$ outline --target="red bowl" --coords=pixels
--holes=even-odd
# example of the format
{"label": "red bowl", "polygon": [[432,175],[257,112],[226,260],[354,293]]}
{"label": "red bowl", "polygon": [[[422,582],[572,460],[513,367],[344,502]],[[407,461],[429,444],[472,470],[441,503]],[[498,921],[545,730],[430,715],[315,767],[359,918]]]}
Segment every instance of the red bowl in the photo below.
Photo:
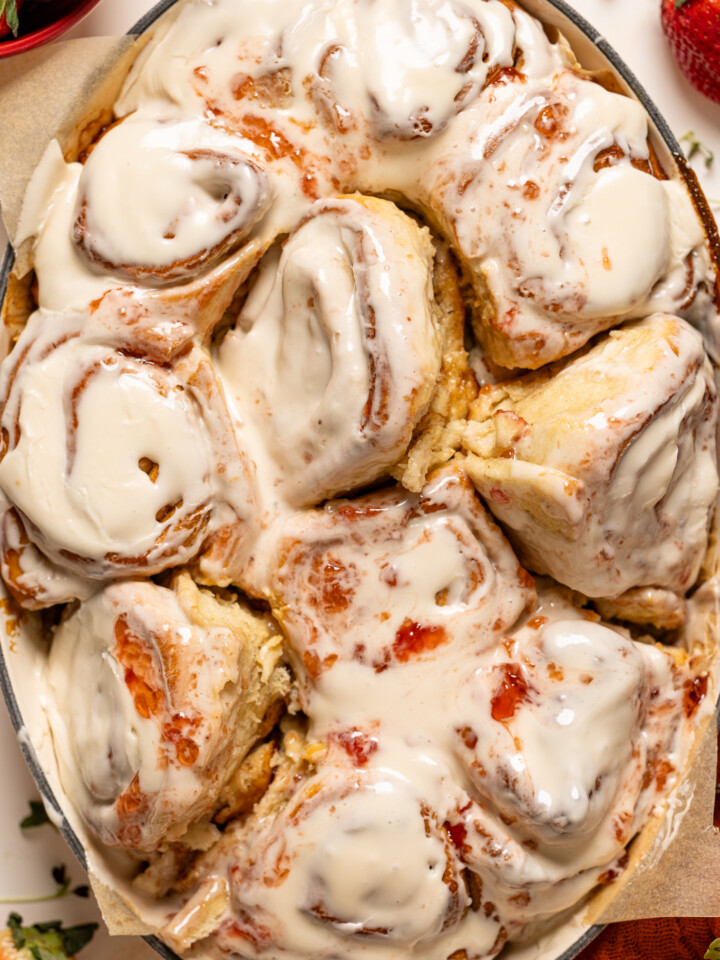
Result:
{"label": "red bowl", "polygon": [[45,2],[35,8],[34,4],[29,10],[26,5],[20,12],[20,32],[17,39],[10,34],[0,40],[0,59],[27,51],[56,39],[67,31],[77,23],[98,4],[101,0],[55,0],[55,2]]}

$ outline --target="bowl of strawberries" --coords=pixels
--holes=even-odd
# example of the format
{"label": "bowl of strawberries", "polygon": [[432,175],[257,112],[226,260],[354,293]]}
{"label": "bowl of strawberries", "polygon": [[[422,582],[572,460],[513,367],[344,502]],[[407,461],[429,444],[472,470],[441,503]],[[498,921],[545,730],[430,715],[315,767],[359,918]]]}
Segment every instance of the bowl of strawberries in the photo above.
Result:
{"label": "bowl of strawberries", "polygon": [[0,58],[27,51],[56,39],[81,20],[101,0],[0,0]]}

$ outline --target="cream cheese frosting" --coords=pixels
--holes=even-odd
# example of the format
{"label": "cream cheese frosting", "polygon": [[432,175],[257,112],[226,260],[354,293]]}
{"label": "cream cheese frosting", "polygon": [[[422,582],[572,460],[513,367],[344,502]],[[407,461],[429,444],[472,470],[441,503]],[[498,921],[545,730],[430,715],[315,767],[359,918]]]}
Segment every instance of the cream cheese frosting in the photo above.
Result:
{"label": "cream cheese frosting", "polygon": [[221,602],[199,592],[185,574],[169,589],[142,580],[108,585],[65,620],[56,633],[49,662],[49,680],[59,717],[54,727],[63,772],[81,810],[103,842],[148,852],[180,835],[212,806],[224,781],[251,744],[268,708],[287,691],[287,674],[278,666],[282,653],[278,635],[264,619],[236,605],[230,614]]}
{"label": "cream cheese frosting", "polygon": [[[715,276],[704,231],[685,187],[660,170],[643,108],[579,69],[566,44],[510,0],[183,0],[140,55],[115,106],[115,120],[76,163],[51,144],[25,199],[22,233],[33,236],[38,305],[1,370],[0,564],[13,597],[30,610],[71,601],[54,632],[46,675],[48,708],[64,788],[99,842],[128,853],[137,891],[159,897],[166,942],[197,957],[486,960],[622,873],[628,845],[681,778],[699,713],[716,693],[699,652],[655,644],[609,619],[679,627],[702,564],[717,490],[717,397],[706,347],[713,347]],[[491,383],[479,389],[464,359],[474,337]]]}
{"label": "cream cheese frosting", "polygon": [[5,543],[2,560],[4,576],[20,598],[39,606],[66,601],[74,595],[49,594],[44,560],[73,573],[81,580],[151,574],[192,559],[218,537],[239,556],[242,538],[253,525],[254,477],[251,467],[237,447],[227,413],[204,353],[190,342],[172,365],[128,354],[96,317],[101,309],[89,313],[69,311],[59,314],[39,310],[30,318],[1,374],[3,448],[0,463],[0,488],[4,513],[23,528],[25,545],[33,544],[30,552]]}
{"label": "cream cheese frosting", "polygon": [[676,317],[658,315],[611,332],[588,351],[564,363],[551,377],[545,372],[486,388],[476,405],[477,423],[468,425],[467,447],[481,456],[471,456],[465,465],[493,512],[512,530],[531,569],[551,576],[590,597],[615,597],[634,588],[657,587],[682,595],[696,577],[706,549],[708,526],[717,489],[717,399],[713,374],[698,332]]}
{"label": "cream cheese frosting", "polygon": [[368,483],[387,471],[407,448],[414,428],[427,407],[440,366],[439,341],[433,318],[432,249],[428,235],[388,202],[360,197],[318,202],[280,250],[267,255],[234,328],[223,341],[215,361],[224,385],[243,419],[251,419],[262,436],[286,500],[294,505],[316,503],[328,496]]}

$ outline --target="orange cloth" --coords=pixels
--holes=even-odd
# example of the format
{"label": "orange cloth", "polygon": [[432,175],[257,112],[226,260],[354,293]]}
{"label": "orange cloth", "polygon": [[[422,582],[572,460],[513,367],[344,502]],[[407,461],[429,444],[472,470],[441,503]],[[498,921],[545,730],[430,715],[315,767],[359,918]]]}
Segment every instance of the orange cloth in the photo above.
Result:
{"label": "orange cloth", "polygon": [[578,960],[702,960],[710,943],[720,936],[720,919],[695,919],[675,918],[671,919],[651,919],[625,923],[611,924],[579,955]]}

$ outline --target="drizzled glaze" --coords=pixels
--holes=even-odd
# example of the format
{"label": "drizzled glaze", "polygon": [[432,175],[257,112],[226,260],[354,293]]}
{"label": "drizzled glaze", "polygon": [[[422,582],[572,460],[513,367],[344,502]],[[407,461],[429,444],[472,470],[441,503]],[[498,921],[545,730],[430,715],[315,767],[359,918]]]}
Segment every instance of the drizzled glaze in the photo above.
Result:
{"label": "drizzled glaze", "polygon": [[546,371],[485,389],[474,410],[479,423],[468,426],[467,446],[481,455],[466,462],[474,481],[495,515],[512,529],[530,566],[591,597],[618,597],[623,591],[655,586],[682,596],[696,577],[706,549],[708,525],[717,491],[717,399],[712,370],[698,332],[678,318],[658,315],[610,333],[588,352],[564,364],[550,377]]}
{"label": "drizzled glaze", "polygon": [[[232,131],[268,176],[274,200],[249,233],[263,244],[294,228],[315,199],[341,192],[398,193],[427,213],[455,245],[466,264],[478,301],[474,319],[476,332],[495,361],[507,366],[536,367],[570,352],[619,320],[661,310],[697,316],[710,312],[711,269],[699,221],[685,191],[677,183],[654,176],[645,114],[636,102],[608,91],[576,71],[563,46],[551,44],[531,17],[496,0],[466,0],[456,3],[415,0],[409,8],[355,0],[282,3],[220,0],[216,4],[185,3],[175,22],[140,61],[115,109],[129,127],[155,118],[216,127],[216,139]],[[78,189],[74,177],[56,168],[57,191],[43,231],[60,248],[68,241],[60,208]],[[98,197],[110,194],[113,165],[92,164],[92,156],[83,174],[83,190]],[[141,150],[154,156],[175,148],[177,123],[169,124]],[[133,183],[132,195],[139,207],[157,211],[150,181]],[[110,241],[98,230],[92,242],[107,250]],[[171,203],[165,215],[169,229],[178,208]],[[382,52],[392,37],[393,57]]]}
{"label": "drizzled glaze", "polygon": [[[479,634],[472,649],[457,636],[404,660],[393,660],[381,671],[367,658],[358,658],[341,630],[319,676],[300,667],[311,738],[325,741],[328,750],[315,775],[301,785],[277,819],[264,821],[214,864],[213,873],[229,877],[233,918],[218,932],[218,943],[242,956],[359,957],[421,956],[492,956],[531,920],[568,907],[599,882],[606,882],[619,872],[625,845],[678,770],[689,728],[682,714],[682,691],[688,669],[660,648],[635,643],[544,588],[539,606],[498,644]],[[365,632],[380,649],[394,646],[397,621],[417,616],[418,597],[428,603],[440,576],[428,554],[422,563],[416,551],[408,588],[395,594],[390,618],[378,614]],[[354,556],[359,573],[378,578],[386,567],[388,538],[372,534],[374,518],[359,516],[368,536],[359,542],[351,523],[335,511],[335,551]],[[506,544],[493,563],[515,563]],[[474,596],[467,605],[479,614],[485,601]],[[285,623],[291,639],[307,628]],[[523,604],[523,586],[508,594]]]}
{"label": "drizzled glaze", "polygon": [[[219,397],[202,347],[249,268],[269,249],[237,324],[212,353],[229,399],[238,443],[258,472],[216,452],[230,445],[222,401],[195,430],[198,399],[166,414],[188,437],[179,474],[201,509],[218,499],[231,513],[199,566],[209,581],[233,580],[269,602],[285,631],[314,750],[310,774],[290,776],[282,803],[225,830],[176,918],[178,931],[197,913],[196,931],[174,940],[208,955],[303,958],[490,958],[537,919],[566,909],[621,870],[625,846],[676,780],[692,736],[691,706],[711,688],[680,656],[635,642],[544,584],[539,594],[457,465],[434,474],[418,495],[392,487],[309,511],[325,497],[386,478],[428,406],[439,364],[428,237],[388,202],[337,195],[356,192],[402,197],[451,242],[471,283],[475,331],[494,362],[532,368],[573,351],[601,330],[656,309],[681,311],[714,327],[711,269],[699,224],[683,188],[662,178],[647,144],[647,120],[638,106],[593,84],[527,13],[500,0],[187,0],[138,60],[115,110],[121,121],[96,145],[85,165],[65,163],[51,147],[27,201],[24,228],[34,231],[41,308],[27,328],[74,329],[37,362],[106,350],[115,308],[122,337],[109,340],[145,384],[154,363],[164,384],[197,360],[206,390]],[[163,669],[173,696],[173,667],[162,662],[157,637],[169,629],[195,656],[188,713],[206,716],[209,742],[222,743],[227,722],[206,658],[238,687],[222,638],[194,630],[164,587],[132,582],[107,586],[69,616],[56,635],[50,674],[64,717],[52,717],[66,785],[94,829],[107,841],[148,851],[181,834],[195,816],[210,815],[215,789],[237,762],[219,750],[206,796],[197,793],[205,761],[167,736],[148,699]],[[711,455],[715,402],[698,342],[674,319],[679,351],[657,369],[632,370],[643,400],[611,411],[628,436],[643,416],[654,417],[616,470],[626,492],[648,445],[658,452],[664,478],[677,455],[691,460],[675,486],[681,495]],[[104,530],[85,535],[83,565],[46,546],[41,527],[54,523],[61,542],[87,521],[82,512],[33,517],[41,507],[29,497],[27,525],[17,510],[6,510],[4,576],[17,586],[34,570],[26,604],[89,596],[87,569],[115,578]],[[702,486],[667,579],[682,593],[697,573],[716,476]],[[180,284],[235,248],[241,268],[228,288],[215,276],[222,305],[203,319]],[[149,810],[167,803],[173,820],[125,818],[137,832],[124,836],[116,804],[136,780]],[[113,596],[132,607],[144,671],[125,663]],[[97,735],[69,691],[69,675],[101,694]],[[4,369],[5,391],[24,390],[26,335]],[[7,492],[24,466],[9,459],[23,440],[9,425],[0,478]],[[617,559],[618,576],[636,582],[643,559],[633,551]],[[151,451],[137,460],[142,484],[165,475]],[[203,538],[194,535],[160,566],[194,558]],[[54,412],[61,406],[58,375],[39,384]],[[705,439],[698,454],[683,445],[688,419]],[[118,177],[133,205],[132,227],[114,190]],[[168,160],[173,175],[157,198],[159,163]],[[123,178],[126,151],[147,175]],[[48,454],[57,468],[65,456],[62,431]],[[217,156],[241,175],[215,178]],[[685,507],[672,503],[669,540]],[[510,502],[507,491],[493,486],[488,502]],[[635,491],[650,511],[657,491]],[[140,542],[156,545],[151,522]],[[153,401],[163,410],[174,385]],[[178,284],[178,300],[159,297]]]}
{"label": "drizzled glaze", "polygon": [[[102,312],[54,314],[40,310],[31,317],[1,375],[0,388],[3,398],[0,480],[5,524],[21,529],[3,549],[3,577],[19,598],[36,607],[89,595],[87,586],[74,593],[75,585],[53,580],[53,567],[65,568],[81,580],[152,574],[195,557],[204,548],[217,549],[219,559],[242,550],[242,541],[252,523],[253,477],[237,446],[209,363],[200,349],[189,343],[171,365],[128,354],[116,343],[121,337],[102,327]],[[224,573],[208,559],[209,569],[222,579]]]}
{"label": "drizzled glaze", "polygon": [[[95,146],[80,175],[73,238],[85,257],[99,270],[150,281],[170,282],[192,274],[238,245],[264,213],[272,200],[265,170],[258,164],[257,148],[198,120],[176,121],[138,116],[113,127]],[[126,163],[129,154],[142,157],[141,165]]]}
{"label": "drizzled glaze", "polygon": [[280,639],[263,619],[236,605],[232,611],[198,591],[186,575],[176,579],[173,591],[142,580],[107,586],[64,621],[54,637],[49,664],[49,680],[61,721],[53,725],[64,779],[81,811],[103,842],[147,852],[179,836],[211,809],[228,773],[251,745],[268,707],[287,690],[287,676],[277,665],[281,652]]}
{"label": "drizzled glaze", "polygon": [[490,521],[465,475],[448,467],[435,476],[419,496],[396,489],[349,501],[334,501],[322,511],[297,515],[279,527],[277,545],[267,551],[262,573],[268,585],[269,597],[305,673],[315,679],[340,657],[372,668],[376,673],[424,657],[445,644],[476,650],[494,643],[533,599],[532,581],[520,567],[498,529]]}

